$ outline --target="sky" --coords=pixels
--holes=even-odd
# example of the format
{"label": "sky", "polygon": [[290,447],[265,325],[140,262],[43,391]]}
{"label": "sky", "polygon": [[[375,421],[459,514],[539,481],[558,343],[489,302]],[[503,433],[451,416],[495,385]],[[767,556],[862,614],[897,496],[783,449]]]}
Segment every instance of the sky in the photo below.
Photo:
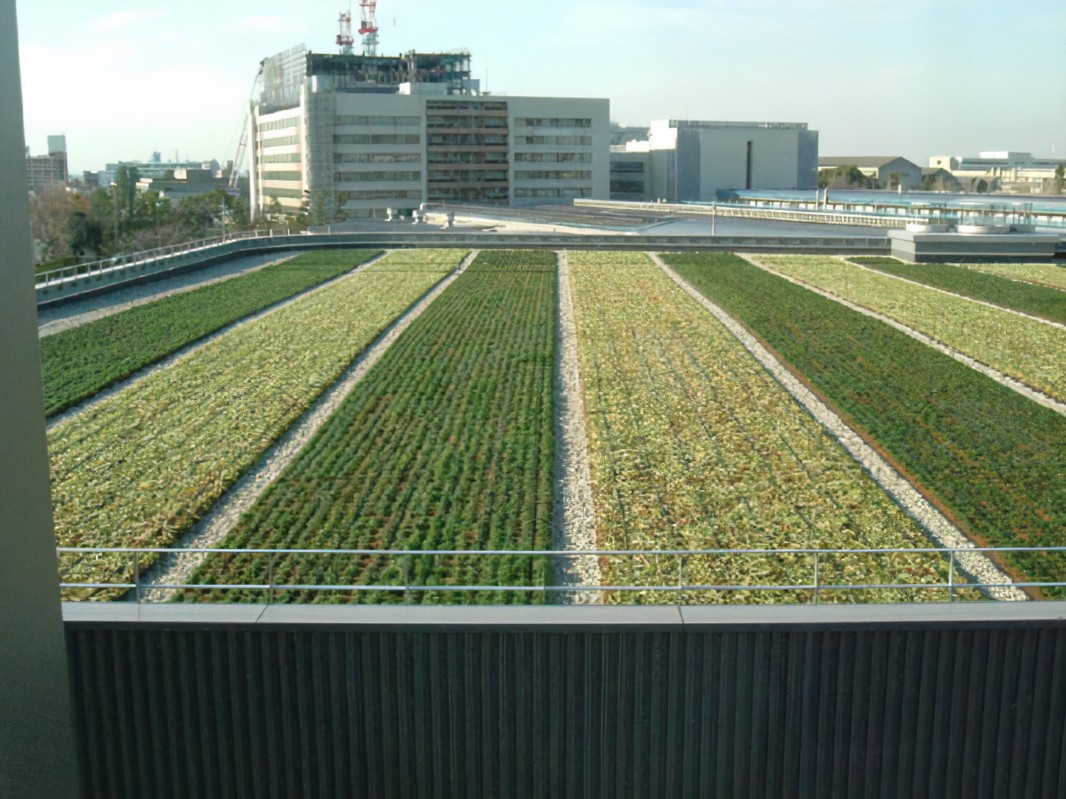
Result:
{"label": "sky", "polygon": [[[475,76],[495,94],[607,97],[613,121],[646,127],[653,118],[803,122],[819,132],[821,156],[901,155],[925,167],[930,155],[974,155],[985,150],[1013,150],[1066,159],[1066,3],[1061,0],[762,0],[378,0],[380,54],[469,49]],[[153,151],[190,160],[233,159],[257,67],[263,58],[302,43],[315,52],[336,52],[337,19],[348,0],[167,0],[17,0],[26,142],[34,154],[46,152],[48,134],[66,133],[72,174],[120,160],[148,160]],[[358,0],[352,10],[358,27]]]}

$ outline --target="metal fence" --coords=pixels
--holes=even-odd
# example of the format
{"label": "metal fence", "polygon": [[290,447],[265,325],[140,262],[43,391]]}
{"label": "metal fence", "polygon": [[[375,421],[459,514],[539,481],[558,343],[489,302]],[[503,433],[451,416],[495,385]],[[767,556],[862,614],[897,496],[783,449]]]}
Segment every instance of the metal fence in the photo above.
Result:
{"label": "metal fence", "polygon": [[196,252],[241,240],[273,237],[278,232],[271,230],[254,230],[243,232],[237,232],[131,253],[119,254],[109,258],[43,271],[36,274],[35,284],[38,289],[53,287],[72,282],[99,279],[113,272],[150,264],[157,261]]}
{"label": "metal fence", "polygon": [[[711,549],[550,551],[542,550],[266,549],[206,548],[58,548],[62,591],[70,598],[94,598],[94,594],[122,592],[134,602],[209,594],[223,602],[227,594],[258,602],[292,601],[296,593],[331,594],[336,601],[385,601],[420,602],[432,594],[442,601],[482,601],[592,602],[707,604],[736,601],[833,602],[896,601],[1021,600],[1063,595],[1066,578],[1050,580],[1010,579],[1002,572],[974,567],[977,558],[992,566],[1006,555],[1023,553],[1034,564],[1046,558],[1054,571],[1066,567],[1066,547],[898,548],[868,549]],[[487,559],[505,567],[504,574],[521,577],[502,582],[484,581],[485,569],[469,567],[472,562]],[[92,574],[93,561],[109,561],[111,572],[124,575],[117,579],[71,578],[72,564],[80,575]],[[195,580],[195,570],[214,558],[215,574],[230,572],[233,582]],[[600,573],[600,581],[562,581],[559,574]],[[781,579],[749,579],[745,576],[774,574]],[[361,572],[366,582],[349,579],[354,572]],[[878,578],[887,572],[893,579]]]}

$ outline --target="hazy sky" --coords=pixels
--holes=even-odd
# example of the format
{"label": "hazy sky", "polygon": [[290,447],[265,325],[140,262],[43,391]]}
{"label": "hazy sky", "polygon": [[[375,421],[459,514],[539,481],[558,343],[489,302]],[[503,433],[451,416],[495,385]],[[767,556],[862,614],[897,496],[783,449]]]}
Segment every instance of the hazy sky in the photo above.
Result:
{"label": "hazy sky", "polygon": [[[1066,158],[1066,2],[1059,0],[616,0],[378,0],[381,54],[469,48],[475,73],[495,93],[608,97],[613,120],[634,126],[665,118],[806,122],[820,132],[821,155],[903,155],[925,166],[929,155],[1012,149]],[[301,42],[317,52],[336,52],[337,16],[348,0],[181,0],[18,0],[27,145],[35,154],[46,151],[46,135],[66,132],[72,172],[103,167],[106,161],[148,159],[153,150],[192,159],[232,159],[259,60]]]}

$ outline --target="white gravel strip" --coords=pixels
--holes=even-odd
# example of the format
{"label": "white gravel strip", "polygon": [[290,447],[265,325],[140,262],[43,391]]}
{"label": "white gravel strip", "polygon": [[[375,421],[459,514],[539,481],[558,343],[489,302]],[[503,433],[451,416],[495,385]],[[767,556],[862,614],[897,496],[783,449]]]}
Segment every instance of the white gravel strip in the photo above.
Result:
{"label": "white gravel strip", "polygon": [[159,361],[148,366],[48,420],[46,428],[49,432],[79,414],[83,413],[158,371],[168,368],[181,359],[191,356],[200,349],[236,328],[255,322],[272,313],[315,292],[322,290],[338,281],[357,274],[386,256],[390,252],[385,252],[361,264],[349,271],[283,299],[263,309],[229,324],[173,352]]}
{"label": "white gravel strip", "polygon": [[276,253],[241,257],[217,265],[171,277],[141,283],[55,307],[38,308],[38,333],[41,338],[142,305],[150,303],[170,295],[188,292],[213,283],[222,282],[291,259],[300,253],[295,251],[280,255]]}
{"label": "white gravel strip", "polygon": [[793,283],[865,315],[878,320],[911,337],[945,354],[1031,400],[1061,414],[1066,416],[1066,404],[1051,397],[950,347],[943,343],[892,318],[859,304],[850,301],[830,292],[794,277],[781,273],[756,260],[757,256],[751,256],[738,252],[737,255],[757,267],[775,276]]}
{"label": "white gravel strip", "polygon": [[[459,266],[440,281],[375,339],[353,362],[333,386],[293,424],[289,431],[270,447],[267,451],[180,540],[174,547],[194,549],[217,547],[244,513],[252,506],[267,488],[287,467],[400,335],[424,312],[431,302],[464,272],[480,251],[469,253]],[[178,585],[187,583],[195,570],[208,556],[204,553],[173,553],[162,556],[144,576],[144,585]],[[171,598],[172,594],[168,589],[147,589],[142,596],[142,601],[161,602]]]}
{"label": "white gravel strip", "polygon": [[845,256],[838,256],[837,259],[852,266],[877,275],[890,278],[928,290],[941,293],[956,299],[981,305],[1002,312],[1015,315],[1060,329],[1066,330],[1066,325],[1047,319],[983,300],[967,296],[941,288],[927,284],[898,275],[881,271],[850,260]]}
{"label": "white gravel strip", "polygon": [[[816,421],[820,423],[871,476],[875,481],[925,532],[934,546],[955,549],[974,549],[974,544],[968,538],[834,412],[790,372],[737,321],[691,286],[656,255],[648,253],[672,280],[719,320]],[[1004,586],[985,589],[993,598],[1001,600],[1022,601],[1028,598],[1022,590],[1012,586],[1010,578],[987,556],[979,552],[958,552],[955,559],[955,570],[979,582]]]}
{"label": "white gravel strip", "polygon": [[[576,331],[570,286],[567,253],[558,251],[558,305],[556,321],[554,416],[555,459],[553,473],[553,549],[560,551],[595,551],[597,546],[582,392],[576,341]],[[580,556],[555,559],[556,578],[558,585],[602,585],[602,577],[597,556]],[[596,592],[565,592],[559,599],[561,604],[598,604],[603,602],[603,595]]]}

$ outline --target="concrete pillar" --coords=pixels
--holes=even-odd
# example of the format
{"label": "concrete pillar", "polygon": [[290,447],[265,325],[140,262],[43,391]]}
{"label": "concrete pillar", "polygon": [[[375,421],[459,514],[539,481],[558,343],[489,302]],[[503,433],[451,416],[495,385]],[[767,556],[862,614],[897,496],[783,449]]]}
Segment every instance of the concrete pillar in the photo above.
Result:
{"label": "concrete pillar", "polygon": [[4,176],[0,199],[0,797],[61,797],[77,795],[77,776],[66,653],[60,604],[44,421],[27,186],[15,0],[0,0],[0,176]]}

